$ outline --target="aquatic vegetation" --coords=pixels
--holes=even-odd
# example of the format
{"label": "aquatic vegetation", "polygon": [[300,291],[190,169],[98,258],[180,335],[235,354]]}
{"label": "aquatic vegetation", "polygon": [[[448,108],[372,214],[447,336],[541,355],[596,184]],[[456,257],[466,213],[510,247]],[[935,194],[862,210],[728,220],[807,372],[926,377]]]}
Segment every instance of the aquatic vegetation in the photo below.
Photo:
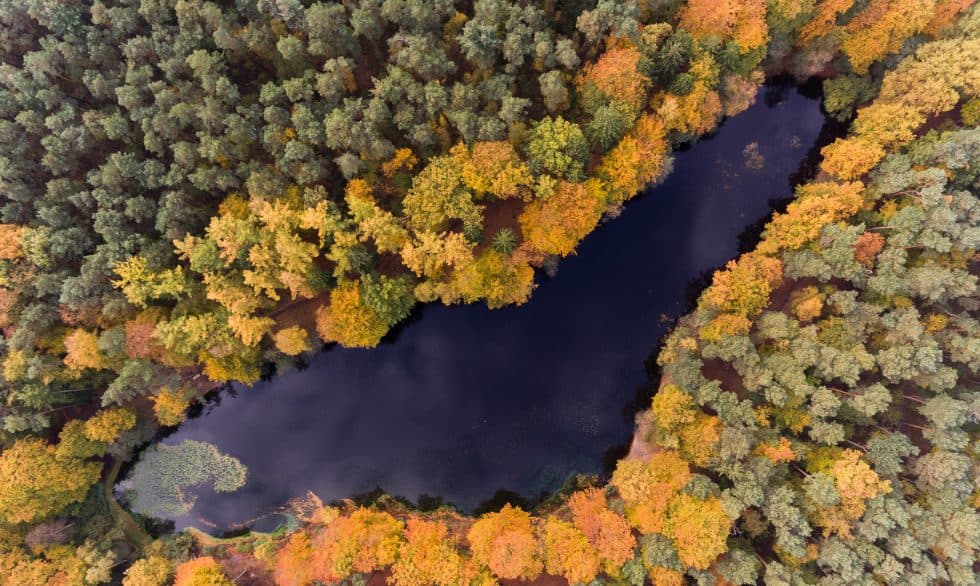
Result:
{"label": "aquatic vegetation", "polygon": [[[600,576],[678,584],[686,580],[783,583],[798,580],[972,583],[977,544],[975,429],[977,188],[978,9],[961,0],[620,2],[535,3],[390,0],[348,3],[157,1],[41,2],[12,0],[2,13],[4,62],[0,82],[0,299],[3,451],[0,455],[0,579],[44,583],[108,583],[125,528],[110,490],[95,488],[106,457],[127,458],[163,425],[179,424],[190,401],[209,388],[199,380],[255,382],[268,361],[285,361],[315,349],[314,337],[352,347],[374,347],[416,302],[523,304],[533,292],[534,270],[571,253],[602,218],[668,170],[671,147],[714,130],[722,116],[747,108],[766,72],[829,76],[830,109],[841,119],[856,111],[850,134],[821,150],[823,176],[797,188],[797,199],[768,223],[760,245],[716,273],[694,312],[677,324],[659,357],[666,379],[653,404],[654,435],[647,458],[621,460],[608,487],[573,494],[566,506],[534,516],[513,507],[447,526],[374,508],[323,508],[301,529],[248,560],[286,583],[335,582],[390,569],[396,583],[482,583],[552,573],[578,583]],[[178,516],[191,510],[197,484],[228,492],[245,483],[245,466],[202,441],[146,449],[133,469],[132,508],[150,515]],[[130,570],[150,581],[170,572],[155,557],[172,559],[177,584],[227,584],[232,556],[190,556],[187,547],[156,548]],[[26,547],[30,530],[63,516],[79,520],[70,542]],[[504,205],[516,205],[516,221],[500,227],[489,220]]]}

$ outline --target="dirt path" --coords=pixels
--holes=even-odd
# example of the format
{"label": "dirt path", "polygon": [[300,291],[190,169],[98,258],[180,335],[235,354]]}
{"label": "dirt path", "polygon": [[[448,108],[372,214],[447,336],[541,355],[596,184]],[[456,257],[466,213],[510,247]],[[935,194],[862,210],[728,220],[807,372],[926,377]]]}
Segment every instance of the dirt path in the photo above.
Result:
{"label": "dirt path", "polygon": [[113,489],[122,465],[122,461],[115,459],[109,459],[109,469],[104,478],[103,495],[112,516],[116,524],[122,531],[127,542],[135,546],[137,551],[148,545],[152,541],[151,537],[133,517],[116,500]]}

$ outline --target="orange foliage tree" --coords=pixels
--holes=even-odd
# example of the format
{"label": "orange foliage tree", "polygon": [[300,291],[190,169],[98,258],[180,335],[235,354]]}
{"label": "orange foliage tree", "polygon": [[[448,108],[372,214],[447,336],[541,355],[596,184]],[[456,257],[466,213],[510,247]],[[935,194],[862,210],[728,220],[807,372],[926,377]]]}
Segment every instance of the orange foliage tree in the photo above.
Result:
{"label": "orange foliage tree", "polygon": [[802,47],[815,39],[831,33],[836,29],[837,18],[853,6],[855,0],[820,0],[816,7],[816,13],[801,29],[798,36],[798,46]]}
{"label": "orange foliage tree", "polygon": [[0,260],[15,260],[23,256],[23,248],[21,244],[21,238],[27,229],[26,227],[14,224],[0,224]]}
{"label": "orange foliage tree", "polygon": [[526,206],[519,219],[525,242],[533,249],[541,253],[566,256],[572,252],[580,240],[594,229],[600,218],[605,204],[594,191],[589,189],[586,184],[569,183],[563,180],[559,182],[555,193],[546,199],[539,199]]}
{"label": "orange foliage tree", "polygon": [[680,19],[679,27],[688,31],[697,38],[709,35],[735,40],[743,53],[764,45],[768,40],[768,30],[766,22],[766,0],[690,0],[684,4],[679,13]]}
{"label": "orange foliage tree", "polygon": [[877,256],[884,247],[885,243],[885,238],[876,232],[864,232],[859,236],[854,245],[854,255],[856,260],[863,265],[868,268],[872,267]]}
{"label": "orange foliage tree", "polygon": [[297,531],[290,536],[286,543],[277,553],[274,568],[275,583],[279,586],[306,586],[313,583],[316,578],[316,569],[313,563],[313,552],[311,539],[305,531]]}
{"label": "orange foliage tree", "polygon": [[646,461],[634,459],[621,460],[613,474],[611,482],[625,502],[626,514],[631,524],[644,534],[664,532],[668,504],[676,493],[686,485],[692,476],[688,463],[674,450],[665,450],[654,454]]}
{"label": "orange foliage tree", "polygon": [[568,506],[572,514],[573,523],[585,536],[590,544],[597,552],[607,573],[614,573],[633,556],[633,549],[636,543],[626,518],[608,508],[605,493],[602,489],[592,488],[572,494],[568,502]]}
{"label": "orange foliage tree", "polygon": [[108,367],[108,361],[99,349],[98,344],[98,336],[94,333],[81,329],[75,329],[65,338],[64,343],[67,353],[64,359],[64,363],[70,369],[78,371],[88,368],[99,369]]}
{"label": "orange foliage tree", "polygon": [[538,553],[538,549],[531,523],[531,516],[521,509],[512,507],[508,504],[498,512],[485,514],[472,525],[467,536],[474,559],[477,563],[490,569],[500,579],[516,579],[520,578],[532,580],[540,574],[543,565]]}
{"label": "orange foliage tree", "polygon": [[349,515],[336,518],[325,527],[312,541],[313,552],[313,563],[316,569],[316,578],[325,582],[339,582],[354,573],[366,573],[385,568],[391,565],[395,560],[401,544],[404,524],[387,513],[359,507]]}
{"label": "orange foliage tree", "polygon": [[234,586],[235,583],[226,576],[220,564],[211,556],[207,556],[192,559],[177,566],[174,586]]}
{"label": "orange foliage tree", "polygon": [[848,56],[855,71],[861,74],[865,74],[871,64],[891,53],[897,52],[908,38],[925,29],[932,19],[935,8],[935,0],[871,0],[867,7],[853,18],[845,27],[846,35],[842,44],[842,49]]}
{"label": "orange foliage tree", "polygon": [[597,172],[607,185],[611,202],[620,203],[631,198],[648,184],[658,179],[663,173],[668,146],[665,129],[662,121],[653,114],[644,114],[638,121],[634,129],[603,157]]}
{"label": "orange foliage tree", "polygon": [[392,576],[397,586],[451,586],[460,583],[463,566],[462,559],[454,543],[447,539],[447,528],[444,523],[414,518],[410,518],[407,523],[404,542],[399,551],[398,558],[392,567]]}
{"label": "orange foliage tree", "polygon": [[584,71],[576,80],[580,88],[591,84],[608,98],[627,106],[635,112],[639,112],[645,101],[651,81],[636,70],[641,54],[634,46],[623,46],[612,48],[603,53],[595,62],[587,66]]}

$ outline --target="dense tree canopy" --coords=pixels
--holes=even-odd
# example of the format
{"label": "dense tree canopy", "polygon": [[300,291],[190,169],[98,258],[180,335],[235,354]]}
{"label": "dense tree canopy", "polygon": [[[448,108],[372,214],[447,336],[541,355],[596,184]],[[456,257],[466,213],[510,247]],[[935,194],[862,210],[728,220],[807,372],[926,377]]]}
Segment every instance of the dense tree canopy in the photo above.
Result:
{"label": "dense tree canopy", "polygon": [[[976,276],[980,13],[969,0],[733,0],[556,2],[373,0],[140,0],[0,1],[0,423],[0,582],[107,584],[120,555],[143,556],[126,571],[125,584],[228,584],[223,562],[170,543],[143,544],[99,481],[105,463],[128,459],[162,427],[176,425],[211,383],[259,380],[265,363],[287,364],[327,344],[372,347],[420,301],[484,302],[492,308],[528,301],[536,270],[570,254],[606,215],[670,170],[670,151],[751,105],[766,75],[821,76],[828,110],[851,130],[821,151],[821,176],[797,188],[796,199],[769,221],[759,246],[716,273],[695,311],[676,326],[659,357],[666,376],[649,412],[651,456],[620,461],[608,487],[583,489],[538,517],[512,507],[474,519],[427,518],[356,507],[320,508],[302,529],[255,550],[255,560],[285,585],[354,580],[381,569],[399,584],[479,584],[551,573],[575,582],[736,583],[971,582],[980,530],[976,512]],[[135,466],[132,501],[139,512],[186,512],[201,481],[229,491],[245,482],[244,466],[205,443],[152,447]]]}

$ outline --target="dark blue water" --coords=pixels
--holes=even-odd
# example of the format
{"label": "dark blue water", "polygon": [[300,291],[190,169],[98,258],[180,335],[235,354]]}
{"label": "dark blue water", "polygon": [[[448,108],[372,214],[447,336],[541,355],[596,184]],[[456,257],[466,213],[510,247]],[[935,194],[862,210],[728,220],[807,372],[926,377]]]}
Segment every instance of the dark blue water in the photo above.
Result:
{"label": "dark blue water", "polygon": [[[249,481],[241,491],[228,495],[202,494],[192,515],[223,525],[251,519],[311,490],[326,501],[380,488],[413,500],[422,494],[439,495],[468,511],[501,488],[531,496],[557,487],[571,472],[601,472],[606,451],[628,443],[633,429],[631,402],[649,380],[644,364],[666,329],[665,317],[676,317],[688,307],[685,292],[692,281],[737,254],[740,234],[770,212],[772,201],[790,196],[791,177],[801,169],[825,122],[818,100],[786,87],[766,87],[755,107],[727,121],[714,135],[677,154],[674,169],[664,183],[630,202],[621,216],[604,224],[581,244],[576,255],[564,260],[553,278],[542,276],[530,302],[522,307],[491,311],[482,306],[429,306],[391,341],[371,350],[332,349],[316,357],[308,368],[223,395],[218,406],[185,423],[166,443],[193,439],[211,442],[249,467]],[[761,169],[748,168],[744,149],[754,142],[765,161]]]}

